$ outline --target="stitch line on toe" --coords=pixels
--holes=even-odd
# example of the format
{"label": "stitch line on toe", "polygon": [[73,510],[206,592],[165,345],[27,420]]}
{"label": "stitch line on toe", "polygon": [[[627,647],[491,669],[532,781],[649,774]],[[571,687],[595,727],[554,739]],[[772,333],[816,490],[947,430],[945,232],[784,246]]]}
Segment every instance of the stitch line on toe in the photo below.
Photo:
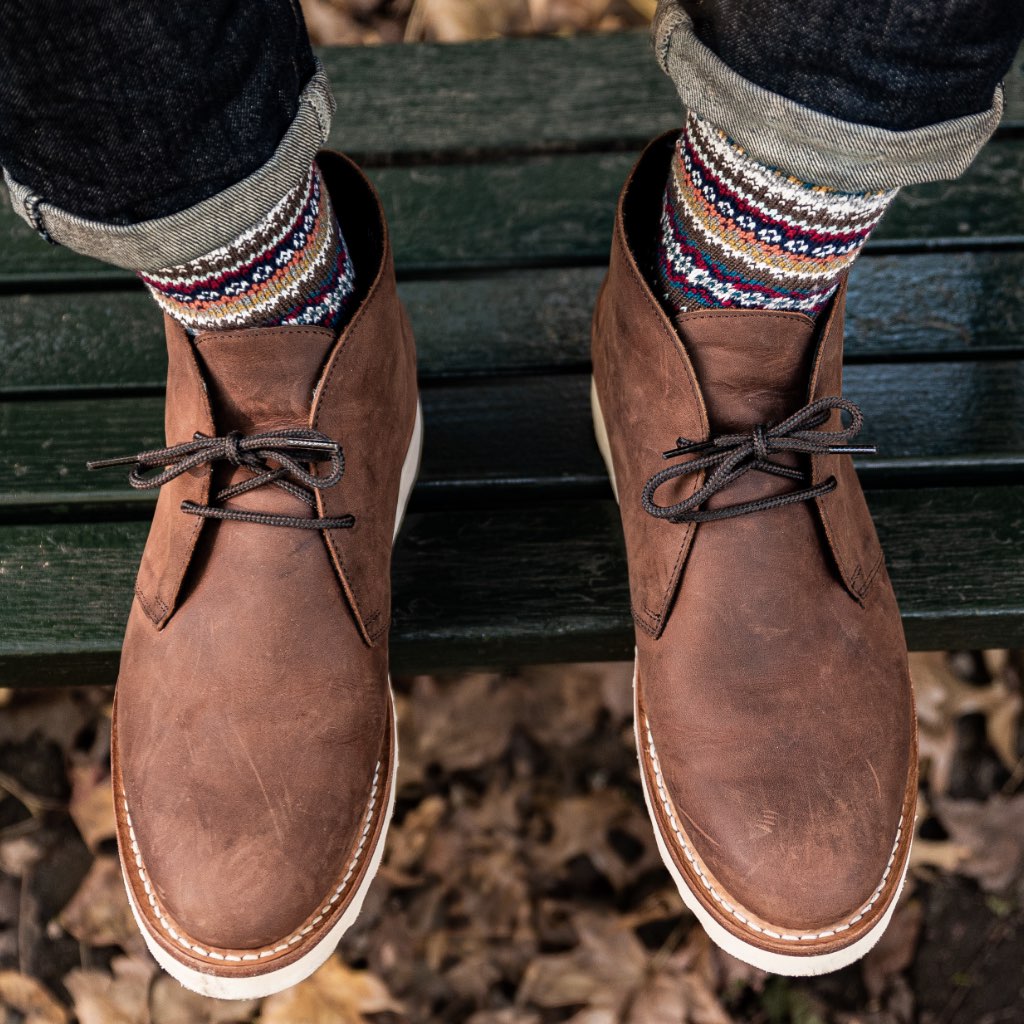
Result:
{"label": "stitch line on toe", "polygon": [[903,814],[899,819],[895,840],[885,869],[880,882],[870,898],[855,915],[840,925],[816,933],[783,933],[755,924],[737,910],[718,893],[706,875],[677,822],[665,785],[648,720],[644,716],[643,723],[646,734],[648,750],[654,772],[658,795],[676,839],[689,863],[714,901],[742,925],[756,933],[787,942],[809,941],[830,938],[847,930],[868,914],[881,895],[892,870],[902,834]]}
{"label": "stitch line on toe", "polygon": [[157,919],[172,941],[193,955],[212,960],[238,963],[256,961],[282,953],[311,933],[330,912],[344,891],[355,871],[369,836],[373,813],[377,803],[377,794],[381,765],[379,760],[375,768],[364,825],[356,848],[341,881],[308,925],[272,948],[255,953],[237,954],[222,954],[191,943],[177,932],[158,906],[153,888],[143,864],[125,794],[122,789],[121,796],[135,868],[150,906]]}

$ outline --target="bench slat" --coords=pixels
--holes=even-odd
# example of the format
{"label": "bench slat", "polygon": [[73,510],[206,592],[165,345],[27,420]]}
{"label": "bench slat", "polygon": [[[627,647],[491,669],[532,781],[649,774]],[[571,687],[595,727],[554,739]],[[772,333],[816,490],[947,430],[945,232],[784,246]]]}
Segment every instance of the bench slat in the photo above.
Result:
{"label": "bench slat", "polygon": [[[406,281],[399,285],[416,331],[421,377],[426,380],[479,375],[584,370],[589,362],[589,330],[594,298],[604,270],[599,267],[511,271],[450,279]],[[856,262],[851,279],[846,346],[848,361],[1012,354],[1024,351],[1024,307],[1018,299],[1024,274],[1024,252],[868,256]],[[99,389],[162,389],[166,370],[161,320],[149,298],[139,290],[0,296],[0,395]]]}
{"label": "bench slat", "polygon": [[[371,174],[380,187],[393,232],[397,262],[404,273],[416,274],[522,266],[603,263],[607,256],[616,200],[635,153],[612,153],[528,157],[496,163],[381,168]],[[987,146],[964,176],[956,182],[921,185],[902,191],[867,245],[880,252],[899,247],[985,245],[995,240],[1024,245],[1024,191],[1020,186],[1020,169],[1024,161],[1024,140],[1007,140]],[[108,281],[128,280],[130,275],[64,249],[43,244],[7,204],[0,204],[0,286],[21,291],[34,284],[59,283],[65,275],[85,275]],[[73,287],[73,276],[64,283]]]}
{"label": "bench slat", "polygon": [[[470,493],[476,503],[501,496],[517,503],[539,500],[538,491],[578,496],[581,490],[606,494],[605,472],[591,434],[588,373],[544,377],[510,378],[431,386],[423,392],[426,440],[419,495],[455,507]],[[925,480],[939,483],[1024,476],[1024,416],[1005,416],[1024,396],[1024,360],[987,362],[866,364],[847,367],[845,393],[861,405],[868,420],[864,437],[878,445],[881,454],[857,462],[866,486],[900,486]],[[85,460],[153,448],[162,445],[163,401],[158,397],[0,403],[0,436],[7,438],[0,455],[0,514],[24,520],[26,515],[80,516],[101,509],[150,506],[154,492],[129,490],[119,472],[87,472]],[[665,446],[670,448],[676,429],[665,424]]]}
{"label": "bench slat", "polygon": [[[611,501],[587,501],[495,511],[418,513],[410,516],[396,549],[393,645],[395,669],[423,671],[442,666],[631,657],[633,640],[627,609],[626,578],[617,511]],[[902,606],[909,644],[916,649],[1024,643],[1024,548],[1018,542],[1024,519],[1024,487],[870,492],[869,500],[890,559],[890,571]],[[13,527],[0,532],[0,561],[5,597],[0,643],[0,677],[6,685],[112,682],[137,561],[147,528],[142,522]],[[955,538],[957,560],[935,558]]]}
{"label": "bench slat", "polygon": [[[494,40],[456,45],[418,44],[412,47],[392,46],[321,49],[318,53],[332,80],[337,107],[330,143],[370,161],[408,159],[414,156],[503,151],[534,151],[570,145],[586,148],[628,141],[637,144],[681,122],[680,107],[673,85],[656,64],[645,31],[531,40]],[[1024,127],[1024,82],[1021,53],[1007,77],[1003,129]]]}
{"label": "bench slat", "polygon": [[681,122],[680,104],[672,83],[656,64],[645,31],[610,35],[522,40],[493,40],[456,45],[432,44],[321,48],[317,51],[331,80],[337,106],[329,143],[372,164],[414,157],[503,152],[537,152],[553,148],[598,148],[630,142],[635,146]]}

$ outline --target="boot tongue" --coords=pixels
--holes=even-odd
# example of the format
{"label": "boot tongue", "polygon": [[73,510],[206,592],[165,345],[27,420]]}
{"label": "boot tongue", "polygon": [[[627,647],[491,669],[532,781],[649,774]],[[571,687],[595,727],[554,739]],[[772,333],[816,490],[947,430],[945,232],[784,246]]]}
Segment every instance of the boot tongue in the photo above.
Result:
{"label": "boot tongue", "polygon": [[678,314],[675,323],[696,371],[708,413],[712,433],[747,432],[757,425],[777,423],[806,404],[817,334],[815,322],[802,313],[724,309]]}
{"label": "boot tongue", "polygon": [[314,390],[334,340],[333,332],[324,328],[279,327],[202,332],[193,341],[207,382],[214,419],[218,432],[240,431],[246,433],[308,425]]}
{"label": "boot tongue", "polygon": [[[333,332],[322,328],[280,327],[274,328],[203,332],[196,336],[193,343],[206,380],[216,430],[220,436],[236,430],[246,435],[285,428],[308,427],[313,395],[334,340]],[[309,517],[314,513],[303,501],[277,486],[264,486],[226,500],[225,507],[269,514]],[[211,493],[215,494],[222,488],[244,482],[252,476],[249,470],[220,462],[214,468]]]}

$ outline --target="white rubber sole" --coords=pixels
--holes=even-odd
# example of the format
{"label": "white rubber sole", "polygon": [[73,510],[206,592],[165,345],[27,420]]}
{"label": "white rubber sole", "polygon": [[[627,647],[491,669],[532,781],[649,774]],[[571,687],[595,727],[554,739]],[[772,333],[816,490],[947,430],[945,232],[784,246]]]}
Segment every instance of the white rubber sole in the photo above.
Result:
{"label": "white rubber sole", "polygon": [[[743,941],[719,923],[703,906],[678,868],[660,828],[649,788],[641,754],[643,748],[639,731],[639,713],[636,691],[638,670],[634,661],[634,731],[644,798],[661,857],[676,885],[685,905],[692,912],[713,942],[729,954],[750,965],[771,973],[794,977],[818,975],[838,970],[862,958],[878,941],[886,929],[896,908],[909,864],[909,847],[897,888],[884,914],[871,930],[851,945],[827,954],[795,956],[773,952]],[[591,404],[595,434],[617,501],[618,494],[609,441],[593,378],[591,385]]]}
{"label": "white rubber sole", "polygon": [[400,488],[393,534],[393,542],[396,538],[401,527],[412,491],[418,475],[421,461],[423,442],[423,421],[421,405],[418,400],[413,432],[400,475]]}
{"label": "white rubber sole", "polygon": [[590,394],[592,416],[596,440],[606,468],[616,501],[619,501],[617,485],[606,427],[597,394],[596,383],[592,376]]}
{"label": "white rubber sole", "polygon": [[[148,948],[160,967],[186,988],[201,995],[226,1000],[258,999],[274,994],[303,981],[327,961],[334,952],[341,938],[357,919],[383,856],[395,799],[395,784],[398,762],[397,724],[389,677],[389,695],[392,711],[392,761],[388,787],[389,795],[379,836],[370,855],[367,867],[349,906],[328,933],[304,955],[286,966],[252,977],[229,978],[190,969],[172,956],[155,940],[137,906],[122,865],[122,873],[131,910]],[[393,538],[397,538],[419,469],[423,434],[422,410],[418,402],[413,434],[402,467]]]}

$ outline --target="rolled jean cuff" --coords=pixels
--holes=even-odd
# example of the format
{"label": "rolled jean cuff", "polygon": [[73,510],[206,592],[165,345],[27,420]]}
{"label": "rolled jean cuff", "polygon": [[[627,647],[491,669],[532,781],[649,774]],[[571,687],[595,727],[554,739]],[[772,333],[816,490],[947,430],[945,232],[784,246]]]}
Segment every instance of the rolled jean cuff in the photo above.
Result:
{"label": "rolled jean cuff", "polygon": [[290,190],[302,183],[314,158],[328,136],[335,105],[327,75],[320,64],[300,96],[296,115],[271,157],[251,175],[224,190],[180,212],[128,225],[116,225],[83,218],[54,206],[4,173],[15,211],[40,234],[75,251],[130,270],[154,271],[191,261],[229,243],[270,212]]}
{"label": "rolled jean cuff", "polygon": [[910,130],[898,131],[844,121],[810,108],[754,84],[731,69],[697,37],[691,20],[679,0],[660,0],[652,27],[652,40],[660,66],[673,81],[685,107],[718,127],[761,163],[781,169],[805,181],[849,192],[892,189],[916,183],[954,179],[963,173],[998,126],[1003,108],[1002,87],[997,87],[990,110]]}

